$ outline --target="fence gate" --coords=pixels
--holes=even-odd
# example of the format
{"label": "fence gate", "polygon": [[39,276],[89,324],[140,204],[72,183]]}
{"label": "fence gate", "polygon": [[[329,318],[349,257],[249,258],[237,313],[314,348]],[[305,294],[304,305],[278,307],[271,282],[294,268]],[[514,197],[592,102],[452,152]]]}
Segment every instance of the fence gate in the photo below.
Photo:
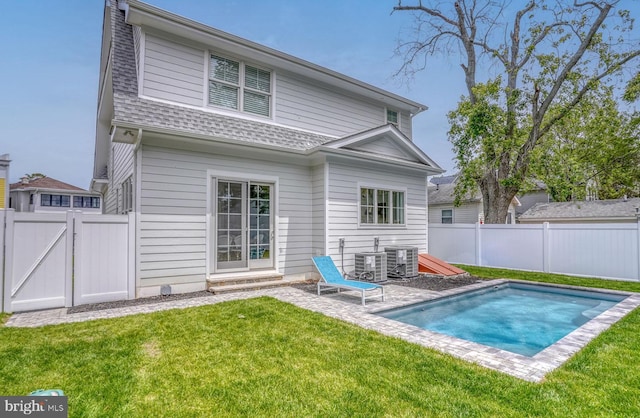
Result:
{"label": "fence gate", "polygon": [[0,212],[0,225],[4,223],[5,234],[0,240],[1,245],[4,240],[4,253],[0,245],[0,270],[3,274],[3,284],[0,288],[0,296],[3,302],[2,310],[8,312],[67,307],[82,304],[135,298],[133,258],[134,250],[134,215],[109,215],[85,214],[69,211],[65,213],[27,213],[5,210]]}

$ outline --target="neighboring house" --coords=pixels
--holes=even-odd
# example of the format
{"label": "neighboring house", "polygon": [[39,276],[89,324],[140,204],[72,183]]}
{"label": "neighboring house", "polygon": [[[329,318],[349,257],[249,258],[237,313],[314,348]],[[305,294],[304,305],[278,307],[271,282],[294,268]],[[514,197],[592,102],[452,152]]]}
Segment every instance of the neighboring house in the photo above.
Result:
{"label": "neighboring house", "polygon": [[408,245],[427,250],[427,176],[442,173],[442,169],[413,143],[412,118],[426,106],[314,64],[140,2],[111,0],[106,4],[103,34],[93,189],[105,193],[105,213],[135,212],[136,218],[136,284],[138,296],[159,293],[162,285],[171,285],[173,293],[204,289],[207,281],[237,276],[270,275],[295,279],[311,277],[314,271],[311,256],[327,254],[339,261],[341,237],[344,241],[345,268],[353,268],[353,254],[371,250],[377,237],[381,248],[387,245]]}
{"label": "neighboring house", "polygon": [[516,207],[516,220],[518,220],[521,215],[537,203],[548,203],[552,201],[547,191],[547,187],[545,183],[541,181],[535,180],[533,188],[525,193],[518,195],[518,199],[521,205]]}
{"label": "neighboring house", "polygon": [[640,207],[640,198],[633,198],[631,199],[595,200],[587,201],[539,203],[535,205],[520,216],[520,223],[541,223],[545,222],[556,223],[617,223],[638,222],[638,218]]}
{"label": "neighboring house", "polygon": [[9,208],[9,174],[10,158],[9,154],[0,155],[0,209],[4,209]]}
{"label": "neighboring house", "polygon": [[100,195],[60,181],[46,176],[33,179],[29,179],[26,177],[21,178],[21,182],[10,184],[10,207],[17,212],[56,212],[72,210],[79,210],[86,213],[100,213],[102,212]]}
{"label": "neighboring house", "polygon": [[[429,214],[429,223],[440,223],[444,224],[461,223],[484,223],[483,202],[482,197],[479,189],[475,189],[463,200],[459,206],[454,206],[455,194],[455,186],[458,175],[454,174],[455,175],[436,177],[431,178],[428,188]],[[511,224],[515,222],[515,209],[519,204],[518,198],[514,198],[510,205],[505,223]]]}

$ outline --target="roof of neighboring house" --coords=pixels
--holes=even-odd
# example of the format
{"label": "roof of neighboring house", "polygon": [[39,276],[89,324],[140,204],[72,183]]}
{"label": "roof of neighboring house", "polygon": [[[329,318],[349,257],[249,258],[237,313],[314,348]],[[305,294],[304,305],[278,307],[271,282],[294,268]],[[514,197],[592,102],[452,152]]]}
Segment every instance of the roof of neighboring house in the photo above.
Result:
{"label": "roof of neighboring house", "polygon": [[579,219],[607,219],[626,218],[635,219],[636,215],[636,208],[640,206],[640,198],[634,198],[630,199],[620,199],[606,200],[584,201],[539,203],[536,204],[520,216],[520,221],[535,220],[542,220]]}
{"label": "roof of neighboring house", "polygon": [[37,178],[32,180],[28,180],[28,182],[20,182],[14,183],[10,185],[10,191],[19,190],[32,190],[36,189],[57,190],[73,191],[88,192],[87,190],[77,187],[49,177],[45,177]]}
{"label": "roof of neighboring house", "polygon": [[430,180],[431,183],[435,185],[450,184],[455,183],[455,181],[458,176],[457,172],[456,174],[445,176],[432,177]]}
{"label": "roof of neighboring house", "polygon": [[[429,205],[448,204],[453,204],[455,199],[455,182],[449,183],[437,184],[438,185],[428,187],[428,199]],[[463,199],[463,203],[480,202],[481,198],[480,192],[476,189],[465,199]]]}

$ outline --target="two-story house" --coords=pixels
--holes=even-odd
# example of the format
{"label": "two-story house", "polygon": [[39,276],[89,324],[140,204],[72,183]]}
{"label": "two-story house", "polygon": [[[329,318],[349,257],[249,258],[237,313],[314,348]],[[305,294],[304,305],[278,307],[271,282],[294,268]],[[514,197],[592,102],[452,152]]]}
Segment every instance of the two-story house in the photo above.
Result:
{"label": "two-story house", "polygon": [[269,275],[294,279],[308,277],[314,272],[311,256],[327,254],[339,261],[343,250],[345,268],[353,267],[353,253],[372,250],[375,237],[384,245],[409,245],[427,249],[427,176],[443,172],[412,140],[412,117],[425,110],[426,106],[320,66],[135,0],[109,1],[104,16],[93,189],[105,194],[105,213],[136,212],[136,284],[138,297],[159,293],[162,285],[171,285],[174,292],[204,289],[207,281],[230,277]]}

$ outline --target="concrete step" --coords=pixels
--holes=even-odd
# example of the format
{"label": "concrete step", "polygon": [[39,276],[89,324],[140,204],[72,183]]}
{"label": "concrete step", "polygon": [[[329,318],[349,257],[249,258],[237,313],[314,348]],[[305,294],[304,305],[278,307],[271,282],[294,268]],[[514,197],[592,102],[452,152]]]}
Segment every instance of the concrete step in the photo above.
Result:
{"label": "concrete step", "polygon": [[208,286],[208,291],[215,294],[219,294],[231,292],[255,290],[272,288],[288,286],[294,284],[302,284],[315,283],[307,279],[293,280],[285,280],[281,279],[262,281],[228,284],[217,284],[214,286]]}
{"label": "concrete step", "polygon": [[216,287],[247,284],[252,284],[282,280],[283,276],[282,274],[273,272],[264,272],[266,273],[236,274],[226,275],[222,277],[207,280],[207,288]]}

